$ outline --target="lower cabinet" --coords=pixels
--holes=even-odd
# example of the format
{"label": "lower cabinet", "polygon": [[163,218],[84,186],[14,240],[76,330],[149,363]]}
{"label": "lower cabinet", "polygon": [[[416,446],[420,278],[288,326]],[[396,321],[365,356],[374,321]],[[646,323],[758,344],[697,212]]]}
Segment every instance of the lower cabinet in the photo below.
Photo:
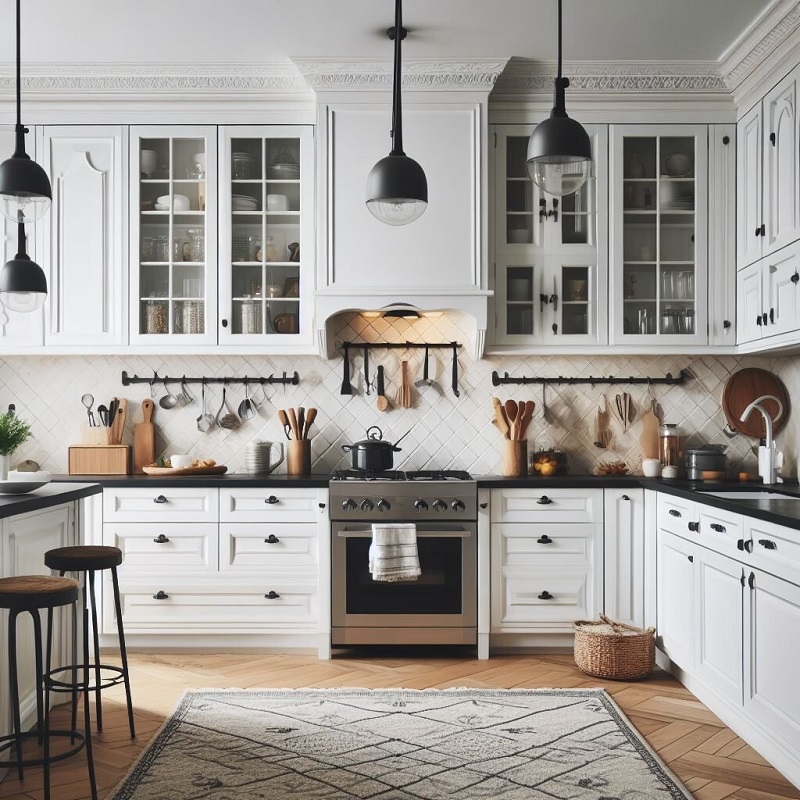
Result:
{"label": "lower cabinet", "polygon": [[685,670],[690,670],[694,667],[696,631],[695,611],[696,603],[696,582],[695,545],[661,528],[658,531],[659,542],[657,559],[658,567],[657,583],[658,587],[657,605],[658,611],[657,643],[673,662]]}
{"label": "lower cabinet", "polygon": [[644,602],[645,596],[644,561],[644,489],[604,489],[604,613],[616,620],[641,627],[644,626]]}
{"label": "lower cabinet", "polygon": [[[326,626],[323,621],[328,607],[327,571],[320,569],[320,547],[328,538],[327,490],[308,488],[213,488],[199,489],[178,487],[167,490],[157,487],[147,496],[141,488],[107,489],[104,494],[104,543],[123,550],[123,563],[119,570],[122,612],[126,633],[135,645],[137,636],[240,635],[286,635],[280,642],[291,647],[293,635],[307,637],[294,643],[304,646]],[[117,633],[111,581],[108,575],[104,589],[103,633],[111,636]],[[158,510],[158,521],[154,521],[154,508]]]}

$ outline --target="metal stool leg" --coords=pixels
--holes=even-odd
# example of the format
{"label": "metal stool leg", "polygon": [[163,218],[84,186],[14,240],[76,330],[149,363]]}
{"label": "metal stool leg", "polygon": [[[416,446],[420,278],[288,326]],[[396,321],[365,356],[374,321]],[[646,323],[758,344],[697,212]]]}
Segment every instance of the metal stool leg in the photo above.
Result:
{"label": "metal stool leg", "polygon": [[[87,571],[86,576],[86,581],[89,587],[90,595],[93,644],[96,689],[95,690],[96,719],[97,731],[102,732],[103,723],[102,714],[101,687],[102,680],[100,664],[101,665],[99,646],[98,619],[96,604],[95,575],[94,571]],[[88,627],[84,627],[85,635],[88,635]]]}
{"label": "metal stool leg", "polygon": [[[97,800],[97,790],[96,779],[94,770],[90,710],[89,691],[84,693],[84,731],[87,762],[92,800]],[[89,649],[88,634],[89,613],[84,603],[83,616],[84,634],[83,647],[83,680],[85,686],[89,686],[90,675],[89,666]]]}
{"label": "metal stool leg", "polygon": [[15,739],[16,756],[19,761],[17,768],[19,781],[23,781],[22,746],[19,687],[18,683],[17,664],[16,633],[18,612],[11,609],[9,617],[8,642],[10,696],[13,724],[13,732]]}
{"label": "metal stool leg", "polygon": [[[45,682],[42,661],[41,634],[41,621],[38,609],[30,612],[33,619],[36,659],[37,713],[41,708],[44,700],[44,712],[43,719],[39,723],[40,742],[43,738],[43,766],[44,800],[50,800],[50,704],[49,685]],[[48,658],[47,667],[49,672],[50,665],[51,645],[48,637],[47,654]],[[52,609],[48,615],[48,623],[52,616]],[[49,624],[48,626],[48,636],[52,633]]]}
{"label": "metal stool leg", "polygon": [[[77,676],[78,656],[78,623],[77,604],[72,615],[72,637],[71,660],[71,680],[73,688],[78,682]],[[71,731],[74,733],[77,729],[77,712],[78,694],[77,690],[73,689],[71,700]],[[70,739],[71,744],[74,744],[75,739],[73,734]],[[65,570],[61,570],[59,574],[63,578],[65,574]],[[50,658],[48,655],[48,666],[50,663]]]}
{"label": "metal stool leg", "polygon": [[129,675],[127,655],[121,609],[120,595],[116,567],[111,567],[113,587],[116,619],[120,651],[121,662],[127,703],[128,717],[131,738],[135,738],[135,727]]}

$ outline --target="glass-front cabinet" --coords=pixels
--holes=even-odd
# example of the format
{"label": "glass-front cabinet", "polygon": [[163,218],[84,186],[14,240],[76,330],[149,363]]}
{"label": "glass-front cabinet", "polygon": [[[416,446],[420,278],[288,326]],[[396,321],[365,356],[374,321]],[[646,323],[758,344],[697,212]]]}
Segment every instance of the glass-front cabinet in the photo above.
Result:
{"label": "glass-front cabinet", "polygon": [[169,335],[171,345],[190,344],[214,344],[216,340],[216,296],[217,274],[216,260],[217,210],[216,195],[217,129],[213,126],[130,127],[131,172],[130,181],[132,201],[130,244],[132,277],[131,300],[131,343],[156,344]]}
{"label": "glass-front cabinet", "polygon": [[707,235],[708,223],[707,172],[708,126],[611,126],[613,234],[611,238],[611,343],[653,344],[656,336],[660,344],[707,343]]}
{"label": "glass-front cabinet", "polygon": [[220,224],[220,342],[244,344],[266,342],[290,344],[311,335],[311,311],[308,303],[313,253],[313,141],[311,128],[298,126],[238,127],[220,128],[221,163],[220,168],[221,219]]}
{"label": "glass-front cabinet", "polygon": [[493,344],[511,346],[603,344],[606,337],[607,190],[607,130],[605,126],[585,126],[592,140],[594,158],[589,180],[574,193],[560,198],[545,194],[528,177],[526,166],[527,145],[533,125],[496,125],[495,130],[495,308],[496,324]]}

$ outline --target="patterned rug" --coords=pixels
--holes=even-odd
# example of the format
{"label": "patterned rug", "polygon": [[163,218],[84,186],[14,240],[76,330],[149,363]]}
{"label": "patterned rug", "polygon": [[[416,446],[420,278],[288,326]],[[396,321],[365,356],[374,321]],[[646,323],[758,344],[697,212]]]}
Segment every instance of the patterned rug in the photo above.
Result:
{"label": "patterned rug", "polygon": [[337,800],[352,798],[391,800],[437,800],[444,798],[495,800],[647,800],[691,797],[628,722],[604,690],[412,690],[323,689],[317,690],[190,690],[111,797],[116,800]]}

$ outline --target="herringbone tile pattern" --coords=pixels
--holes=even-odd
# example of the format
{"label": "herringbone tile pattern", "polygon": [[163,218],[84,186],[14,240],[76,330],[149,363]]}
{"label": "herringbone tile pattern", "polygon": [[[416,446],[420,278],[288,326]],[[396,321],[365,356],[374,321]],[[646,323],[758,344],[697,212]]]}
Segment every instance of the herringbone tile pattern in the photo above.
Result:
{"label": "herringbone tile pattern", "polygon": [[[521,656],[496,656],[487,661],[458,658],[339,658],[327,662],[299,655],[202,654],[161,655],[141,654],[132,656],[132,674],[138,739],[129,739],[123,694],[117,689],[106,693],[104,732],[94,737],[96,769],[101,799],[108,796],[173,707],[185,688],[269,687],[276,688],[327,687],[483,688],[602,687],[608,690],[638,730],[699,800],[799,800],[800,793],[671,676],[659,671],[642,683],[611,682],[590,678],[576,669],[571,655]],[[55,800],[85,800],[89,795],[82,753],[54,767],[52,786]],[[22,784],[12,775],[0,784],[1,800],[42,800],[41,770],[29,769]]]}

